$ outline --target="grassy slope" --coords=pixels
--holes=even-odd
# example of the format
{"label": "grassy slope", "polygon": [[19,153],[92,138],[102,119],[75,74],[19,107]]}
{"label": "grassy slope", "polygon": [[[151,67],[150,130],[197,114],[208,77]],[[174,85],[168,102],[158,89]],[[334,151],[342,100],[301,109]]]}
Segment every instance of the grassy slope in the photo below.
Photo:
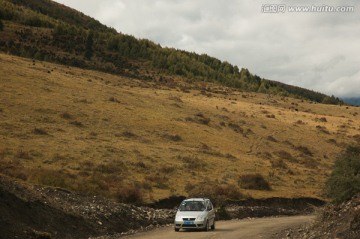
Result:
{"label": "grassy slope", "polygon": [[[239,175],[258,172],[263,175],[271,184],[273,191],[240,190],[254,197],[269,197],[273,196],[292,197],[306,196],[321,197],[321,188],[337,155],[345,145],[354,142],[354,135],[360,134],[360,108],[315,104],[310,102],[261,94],[239,92],[214,85],[188,85],[179,79],[170,84],[140,81],[108,74],[29,60],[0,54],[0,171],[6,174],[33,182],[53,185],[82,191],[115,195],[128,185],[140,187],[146,200],[153,200],[173,195],[186,195],[186,185],[200,185],[204,181],[221,184],[237,185]],[[318,121],[324,117],[326,122]]]}

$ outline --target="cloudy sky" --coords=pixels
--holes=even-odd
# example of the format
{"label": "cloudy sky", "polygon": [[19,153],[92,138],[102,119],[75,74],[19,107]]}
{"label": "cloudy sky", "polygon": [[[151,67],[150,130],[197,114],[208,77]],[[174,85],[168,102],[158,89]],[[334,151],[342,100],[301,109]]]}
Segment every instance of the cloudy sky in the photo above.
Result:
{"label": "cloudy sky", "polygon": [[[247,68],[253,73],[265,78],[303,87],[324,93],[341,97],[347,96],[360,97],[360,1],[356,0],[301,0],[297,1],[291,0],[175,0],[55,0],[78,10],[123,33],[130,34],[138,38],[146,38],[162,45],[199,53],[204,53],[239,66]],[[333,7],[353,6],[353,12],[330,12]],[[290,9],[295,6],[304,8],[308,7],[313,12],[294,12]]]}

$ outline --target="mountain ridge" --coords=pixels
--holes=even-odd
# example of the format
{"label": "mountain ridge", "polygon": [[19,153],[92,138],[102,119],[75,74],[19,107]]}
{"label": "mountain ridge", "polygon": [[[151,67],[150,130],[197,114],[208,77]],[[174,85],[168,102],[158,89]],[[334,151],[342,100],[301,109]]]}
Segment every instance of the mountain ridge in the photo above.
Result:
{"label": "mountain ridge", "polygon": [[2,8],[0,12],[0,17],[3,21],[4,28],[0,34],[3,38],[0,42],[0,51],[7,52],[15,55],[68,65],[114,73],[146,80],[158,80],[163,76],[179,76],[190,81],[197,81],[214,82],[244,90],[307,99],[320,103],[339,104],[344,103],[338,98],[291,85],[265,79],[251,73],[245,68],[240,69],[226,61],[221,61],[206,54],[198,54],[172,48],[162,47],[158,44],[145,39],[138,39],[129,35],[117,33],[115,29],[105,26],[98,21],[64,5],[48,0],[31,1],[19,0],[1,0]]}
{"label": "mountain ridge", "polygon": [[341,97],[342,101],[346,103],[351,105],[360,106],[360,97],[342,97],[342,99]]}

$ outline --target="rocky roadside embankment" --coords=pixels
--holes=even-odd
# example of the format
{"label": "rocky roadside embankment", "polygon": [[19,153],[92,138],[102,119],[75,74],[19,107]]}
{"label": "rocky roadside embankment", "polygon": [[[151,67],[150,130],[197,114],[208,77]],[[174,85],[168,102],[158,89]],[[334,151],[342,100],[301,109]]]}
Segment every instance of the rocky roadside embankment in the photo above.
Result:
{"label": "rocky roadside embankment", "polygon": [[109,234],[119,234],[128,232],[134,229],[150,227],[172,223],[176,211],[167,209],[154,209],[146,207],[138,207],[119,203],[106,199],[98,197],[87,197],[71,192],[62,189],[27,185],[4,176],[0,176],[0,238],[88,238],[92,236],[97,236]]}
{"label": "rocky roadside embankment", "polygon": [[315,220],[312,224],[299,228],[284,231],[279,234],[274,236],[274,238],[312,239],[327,239],[331,238],[344,239],[356,239],[360,238],[360,194],[359,194],[350,200],[346,202],[337,205],[335,204],[329,204],[321,209],[317,212],[317,216]]}
{"label": "rocky roadside embankment", "polygon": [[[173,208],[178,205],[184,197],[165,199],[168,209],[156,209],[148,207],[140,207],[120,203],[104,198],[94,196],[90,197],[58,188],[35,186],[0,175],[0,239],[17,238],[49,239],[66,238],[111,238],[146,230],[172,223],[176,212]],[[322,201],[314,199],[294,199],[272,198],[270,199],[252,199],[229,203],[228,205],[217,210],[217,219],[222,220],[238,218],[260,217],[284,215],[297,215],[311,212],[316,207],[322,205]]]}
{"label": "rocky roadside embankment", "polygon": [[221,210],[225,211],[223,219],[230,219],[234,218],[238,219],[247,218],[261,217],[282,216],[290,216],[310,214],[314,212],[315,209],[324,205],[326,203],[321,200],[313,198],[267,198],[265,199],[249,199],[241,201],[237,201],[229,202],[225,209],[220,209],[219,214],[220,218],[223,215]]}

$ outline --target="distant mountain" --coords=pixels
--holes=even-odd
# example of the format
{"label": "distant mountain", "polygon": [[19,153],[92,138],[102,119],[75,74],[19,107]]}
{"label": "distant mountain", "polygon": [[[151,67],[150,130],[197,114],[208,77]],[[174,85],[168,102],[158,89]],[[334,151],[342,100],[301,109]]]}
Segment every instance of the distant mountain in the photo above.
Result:
{"label": "distant mountain", "polygon": [[344,102],[351,105],[355,105],[360,106],[360,97],[352,97],[348,98],[344,97],[342,98],[341,98]]}
{"label": "distant mountain", "polygon": [[165,76],[172,77],[177,76],[188,81],[202,81],[218,83],[226,86],[238,88],[247,91],[259,92],[300,98],[322,103],[337,104],[342,103],[341,99],[309,90],[261,78],[251,73],[245,68],[241,69],[225,61],[221,61],[205,54],[198,54],[170,48],[165,48],[155,43],[145,39],[137,39],[132,36],[116,32],[114,28],[109,28],[98,21],[64,5],[48,0],[0,0],[0,51],[19,56],[84,68],[124,75],[145,80],[161,80]]}

